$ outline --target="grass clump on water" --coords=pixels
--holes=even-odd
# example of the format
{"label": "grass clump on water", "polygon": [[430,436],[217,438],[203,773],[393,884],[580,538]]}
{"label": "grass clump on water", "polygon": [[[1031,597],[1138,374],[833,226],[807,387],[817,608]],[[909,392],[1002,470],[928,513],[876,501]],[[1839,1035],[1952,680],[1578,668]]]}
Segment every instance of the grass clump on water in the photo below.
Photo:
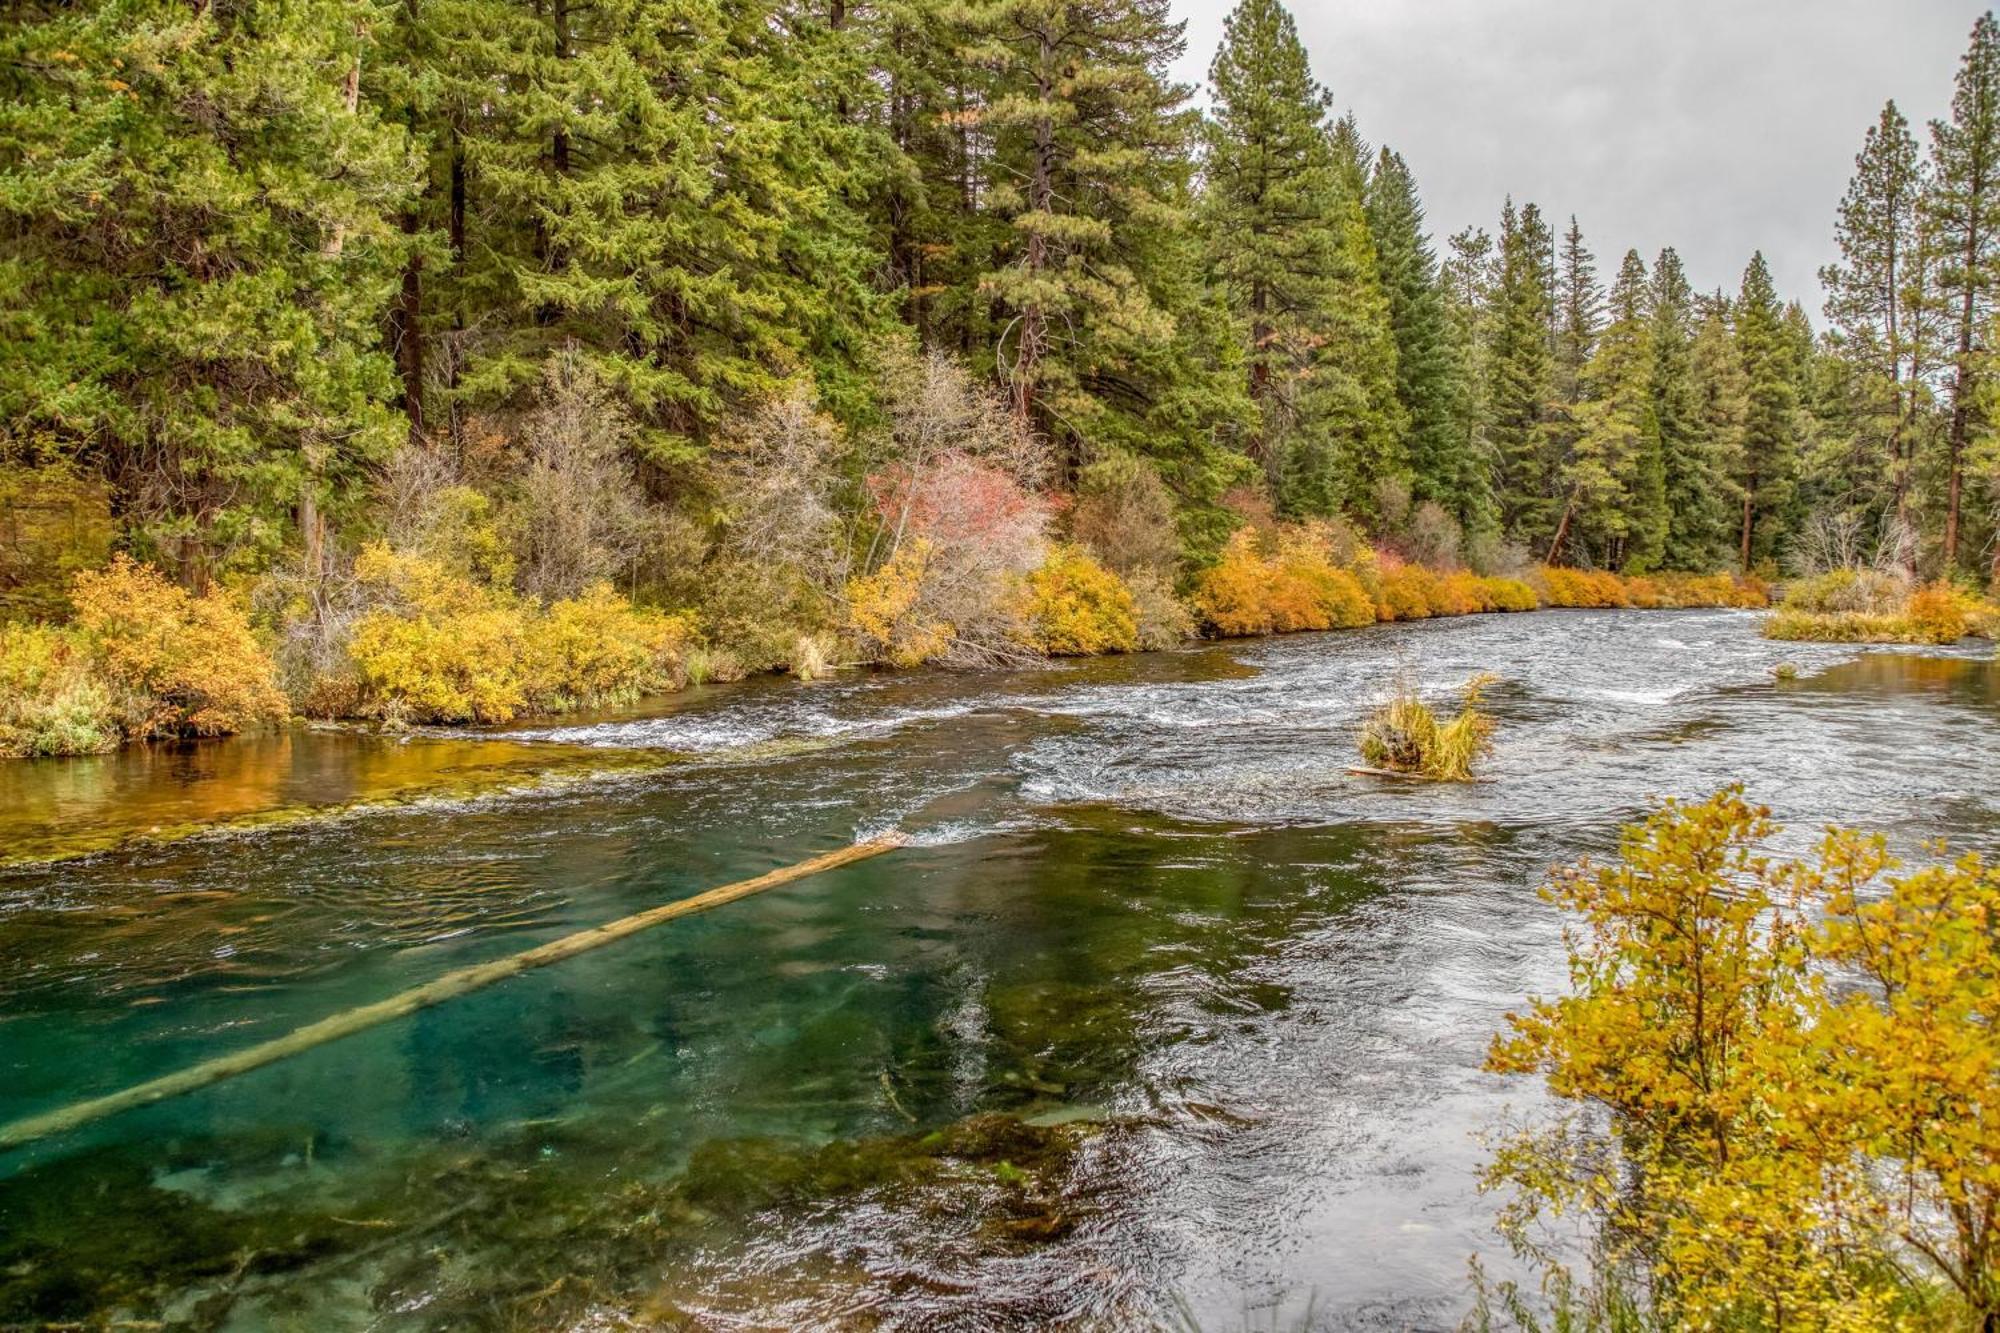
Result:
{"label": "grass clump on water", "polygon": [[1463,686],[1459,713],[1443,723],[1407,678],[1399,679],[1394,695],[1368,718],[1360,737],[1360,751],[1368,765],[1389,772],[1438,781],[1470,781],[1474,763],[1491,751],[1494,720],[1478,708],[1484,692],[1496,678],[1483,672]]}

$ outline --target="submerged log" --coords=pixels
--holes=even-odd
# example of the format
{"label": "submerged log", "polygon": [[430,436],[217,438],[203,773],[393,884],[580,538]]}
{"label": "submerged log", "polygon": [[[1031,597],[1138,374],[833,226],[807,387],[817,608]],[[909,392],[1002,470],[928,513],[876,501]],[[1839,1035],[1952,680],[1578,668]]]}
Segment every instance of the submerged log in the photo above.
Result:
{"label": "submerged log", "polygon": [[564,960],[670,921],[894,850],[906,842],[901,834],[889,834],[575,933],[498,960],[460,969],[383,1000],[339,1013],[263,1043],[127,1089],[0,1126],[0,1151],[9,1150],[99,1119],[196,1090],[408,1014],[466,994],[529,970]]}

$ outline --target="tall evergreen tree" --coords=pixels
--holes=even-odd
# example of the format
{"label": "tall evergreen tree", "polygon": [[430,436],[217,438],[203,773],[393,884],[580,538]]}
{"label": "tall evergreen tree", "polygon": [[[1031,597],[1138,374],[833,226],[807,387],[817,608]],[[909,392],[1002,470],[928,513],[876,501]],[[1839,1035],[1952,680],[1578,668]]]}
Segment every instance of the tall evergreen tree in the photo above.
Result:
{"label": "tall evergreen tree", "polygon": [[1651,387],[1654,416],[1660,443],[1661,484],[1666,521],[1661,556],[1663,568],[1692,571],[1711,568],[1718,559],[1718,534],[1728,519],[1722,503],[1723,481],[1704,413],[1702,381],[1696,375],[1694,346],[1697,332],[1692,294],[1677,252],[1668,247],[1658,255],[1652,276],[1651,313],[1654,360]]}
{"label": "tall evergreen tree", "polygon": [[1566,403],[1579,402],[1584,369],[1594,352],[1604,313],[1605,295],[1596,275],[1595,255],[1586,247],[1577,219],[1573,214],[1562,238],[1558,263],[1555,347],[1555,373],[1557,396]]}
{"label": "tall evergreen tree", "polygon": [[1873,449],[1883,461],[1887,493],[1881,505],[1901,523],[1908,523],[1913,458],[1909,455],[1911,412],[1905,401],[1921,387],[1909,372],[1912,331],[1906,318],[1913,252],[1917,249],[1918,211],[1926,185],[1917,146],[1893,100],[1885,105],[1878,122],[1867,131],[1854,174],[1840,208],[1836,234],[1843,260],[1820,271],[1827,294],[1824,312],[1842,338],[1844,351],[1862,374],[1847,398],[1859,393],[1851,424],[1878,444]]}
{"label": "tall evergreen tree", "polygon": [[1171,476],[1187,495],[1209,491],[1229,472],[1220,441],[1242,395],[1216,377],[1236,374],[1238,357],[1220,354],[1209,335],[1186,226],[1195,117],[1184,108],[1188,89],[1169,80],[1166,68],[1182,51],[1183,25],[1171,19],[1167,0],[1055,4],[1045,0],[972,0],[952,12],[969,36],[968,57],[993,73],[976,113],[991,145],[983,165],[981,204],[1008,225],[1008,240],[979,279],[979,290],[997,307],[992,360],[1022,423],[1056,440],[1069,467],[1094,443],[1173,456]]}
{"label": "tall evergreen tree", "polygon": [[1452,450],[1463,466],[1461,489],[1469,502],[1460,519],[1468,533],[1484,544],[1497,535],[1498,519],[1494,489],[1494,462],[1490,435],[1491,373],[1498,277],[1492,237],[1481,228],[1467,228],[1449,239],[1449,256],[1439,268],[1447,347],[1454,366],[1451,422]]}
{"label": "tall evergreen tree", "polygon": [[1554,387],[1551,342],[1553,295],[1550,285],[1549,231],[1533,203],[1517,212],[1509,199],[1502,214],[1489,386],[1489,404],[1502,529],[1510,540],[1546,550],[1559,517],[1554,497],[1549,438]]}
{"label": "tall evergreen tree", "polygon": [[1339,236],[1334,212],[1339,183],[1328,131],[1328,94],[1316,83],[1290,13],[1276,0],[1246,0],[1226,20],[1223,41],[1209,69],[1214,105],[1205,127],[1203,216],[1211,270],[1233,312],[1246,324],[1250,393],[1262,417],[1262,427],[1251,443],[1253,455],[1272,462],[1300,421],[1302,392],[1309,377],[1331,298],[1328,274],[1338,264]]}
{"label": "tall evergreen tree", "polygon": [[1743,490],[1739,480],[1744,452],[1744,434],[1749,412],[1749,388],[1736,338],[1731,328],[1728,302],[1708,298],[1698,305],[1700,322],[1690,353],[1690,371],[1695,391],[1697,447],[1686,457],[1687,468],[1672,495],[1693,504],[1675,515],[1684,549],[1704,555],[1697,569],[1734,553],[1740,559],[1740,527]]}
{"label": "tall evergreen tree", "polygon": [[388,18],[375,0],[253,0],[225,6],[131,0],[129,4],[17,6],[0,41],[0,335],[0,454],[20,461],[53,454],[81,459],[110,479],[132,545],[198,587],[222,569],[267,564],[295,534],[319,532],[324,512],[357,499],[368,470],[403,434],[392,407],[395,367],[379,346],[379,321],[401,272],[406,241],[395,220],[413,193],[417,172],[404,135],[360,95]]}
{"label": "tall evergreen tree", "polygon": [[1792,496],[1798,441],[1798,383],[1802,370],[1797,353],[1797,345],[1774,289],[1766,261],[1759,251],[1746,269],[1740,294],[1734,306],[1734,338],[1746,385],[1746,408],[1734,472],[1742,501],[1737,553],[1744,571],[1777,554],[1784,517]]}
{"label": "tall evergreen tree", "polygon": [[1666,541],[1665,478],[1653,389],[1655,361],[1646,269],[1636,250],[1626,253],[1608,302],[1609,317],[1582,372],[1582,400],[1577,410],[1577,441],[1559,479],[1565,493],[1565,511],[1551,548],[1551,558],[1561,555],[1566,532],[1573,522],[1581,546],[1595,563],[1642,572],[1658,567]]}
{"label": "tall evergreen tree", "polygon": [[1458,421],[1465,392],[1463,349],[1454,347],[1448,326],[1437,258],[1423,227],[1423,212],[1412,175],[1402,158],[1385,146],[1380,152],[1367,189],[1367,214],[1396,348],[1398,397],[1409,422],[1409,451],[1414,498],[1438,503],[1470,527],[1484,508],[1484,497]]}
{"label": "tall evergreen tree", "polygon": [[1974,430],[1979,370],[2000,277],[2000,25],[1989,11],[1977,20],[1957,77],[1950,119],[1931,122],[1934,180],[1925,205],[1935,227],[1943,261],[1937,278],[1950,306],[1953,336],[1950,420],[1946,440],[1946,492],[1942,555],[1948,569],[1959,559],[1965,454]]}

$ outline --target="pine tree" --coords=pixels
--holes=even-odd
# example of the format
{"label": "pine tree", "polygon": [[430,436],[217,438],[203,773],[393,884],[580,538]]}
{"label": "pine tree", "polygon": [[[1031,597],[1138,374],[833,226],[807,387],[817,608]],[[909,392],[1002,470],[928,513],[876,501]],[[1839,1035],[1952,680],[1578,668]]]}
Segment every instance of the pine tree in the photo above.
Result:
{"label": "pine tree", "polygon": [[1703,410],[1703,388],[1694,367],[1695,320],[1692,295],[1679,254],[1670,247],[1661,251],[1654,268],[1651,303],[1654,361],[1651,386],[1654,417],[1659,436],[1662,503],[1666,522],[1660,562],[1665,569],[1708,570],[1718,561],[1718,535],[1727,520],[1721,500],[1723,482]]}
{"label": "pine tree", "polygon": [[1460,493],[1468,499],[1460,518],[1468,534],[1485,546],[1498,535],[1494,493],[1490,406],[1490,387],[1498,275],[1492,237],[1481,228],[1468,228],[1449,238],[1450,257],[1441,265],[1439,284],[1443,300],[1448,353],[1454,366],[1451,426],[1452,451],[1461,464]]}
{"label": "pine tree", "polygon": [[1700,569],[1738,549],[1742,490],[1738,479],[1743,465],[1745,427],[1750,412],[1749,389],[1726,301],[1708,297],[1701,302],[1700,323],[1691,349],[1690,366],[1697,410],[1696,448],[1684,459],[1685,470],[1671,482],[1670,501],[1692,501],[1691,507],[1674,515],[1686,549],[1701,556]]}
{"label": "pine tree", "polygon": [[1558,400],[1568,403],[1579,402],[1584,369],[1594,352],[1604,312],[1605,295],[1596,277],[1595,257],[1585,245],[1578,221],[1573,214],[1561,243],[1558,275],[1555,346],[1555,381]]}
{"label": "pine tree", "polygon": [[1627,252],[1611,294],[1609,322],[1593,336],[1594,351],[1580,374],[1580,401],[1576,409],[1574,447],[1561,465],[1558,479],[1565,503],[1549,558],[1559,558],[1573,526],[1578,546],[1593,562],[1643,571],[1657,567],[1665,542],[1664,476],[1652,390],[1654,358],[1645,266],[1636,252]]}
{"label": "pine tree", "polygon": [[393,409],[394,367],[379,347],[379,322],[402,267],[406,239],[396,225],[418,174],[403,135],[360,96],[387,17],[375,0],[252,0],[224,7],[127,0],[101,5],[16,8],[0,42],[0,211],[8,238],[0,250],[0,453],[79,456],[112,481],[132,545],[198,588],[222,570],[267,564],[295,532],[319,533],[325,511],[358,501],[368,470],[402,435]]}
{"label": "pine tree", "polygon": [[1330,139],[1336,174],[1330,205],[1334,245],[1309,387],[1302,410],[1309,429],[1301,430],[1281,467],[1280,498],[1290,511],[1308,514],[1348,513],[1372,519],[1384,487],[1407,487],[1409,480],[1407,441],[1408,421],[1397,393],[1396,347],[1389,303],[1365,210],[1369,168],[1368,148],[1350,116],[1335,124]]}
{"label": "pine tree", "polygon": [[1452,343],[1436,256],[1423,229],[1423,212],[1411,174],[1401,156],[1384,146],[1369,181],[1367,215],[1382,284],[1389,301],[1390,324],[1396,347],[1398,397],[1409,422],[1409,451],[1414,499],[1438,503],[1469,527],[1484,507],[1458,419],[1464,394],[1464,360]]}
{"label": "pine tree", "polygon": [[1502,529],[1508,539],[1545,551],[1558,521],[1550,456],[1550,415],[1554,392],[1551,341],[1553,302],[1549,279],[1549,232],[1533,203],[1517,212],[1509,199],[1502,215],[1488,399]]}
{"label": "pine tree", "polygon": [[1977,19],[1957,77],[1950,119],[1931,122],[1934,181],[1924,205],[1936,230],[1942,261],[1938,279],[1954,322],[1950,418],[1946,442],[1946,504],[1942,555],[1947,568],[1955,567],[1959,554],[1965,452],[1973,432],[1980,363],[2000,281],[2000,25],[1990,12]]}
{"label": "pine tree", "polygon": [[1215,104],[1205,125],[1203,221],[1212,273],[1234,315],[1246,326],[1250,392],[1263,421],[1251,453],[1272,465],[1299,423],[1302,396],[1332,297],[1327,275],[1338,262],[1339,237],[1333,210],[1338,186],[1327,121],[1328,96],[1313,77],[1291,15],[1277,0],[1246,0],[1225,21],[1224,39],[1209,70]]}
{"label": "pine tree", "polygon": [[1068,470],[1085,462],[1089,448],[1116,447],[1154,458],[1183,500],[1200,506],[1240,474],[1228,443],[1251,429],[1240,353],[1224,346],[1220,310],[1201,291],[1198,248],[1188,229],[1196,117],[1183,107],[1189,91],[1167,78],[1167,67],[1182,51],[1182,25],[1171,20],[1167,1],[1057,3],[1047,0],[972,0],[946,11],[965,36],[965,57],[989,73],[969,114],[981,132],[979,205],[998,224],[1000,243],[977,278],[977,295],[990,306],[984,352],[1024,425],[1055,440]]}
{"label": "pine tree", "polygon": [[1738,554],[1744,572],[1776,555],[1786,511],[1792,497],[1798,442],[1798,383],[1802,370],[1794,337],[1775,292],[1767,265],[1760,252],[1753,256],[1734,307],[1734,337],[1746,384],[1746,409],[1734,476],[1742,494]]}
{"label": "pine tree", "polygon": [[1840,208],[1836,234],[1843,262],[1823,268],[1820,275],[1827,292],[1825,313],[1843,340],[1843,351],[1861,373],[1857,383],[1841,394],[1853,402],[1852,426],[1869,440],[1887,468],[1872,481],[1886,481],[1885,509],[1901,524],[1907,525],[1913,460],[1909,452],[1911,410],[1904,401],[1920,388],[1908,369],[1912,331],[1906,318],[1912,256],[1917,247],[1918,211],[1926,186],[1917,146],[1893,100],[1885,105],[1877,124],[1867,131],[1854,174]]}

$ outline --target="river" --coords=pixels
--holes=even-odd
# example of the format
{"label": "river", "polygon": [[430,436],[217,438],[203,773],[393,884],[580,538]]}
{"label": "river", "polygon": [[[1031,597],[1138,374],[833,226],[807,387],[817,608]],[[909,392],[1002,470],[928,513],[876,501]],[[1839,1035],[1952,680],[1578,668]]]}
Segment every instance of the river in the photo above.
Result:
{"label": "river", "polygon": [[[1507,1008],[1561,983],[1559,923],[1533,890],[1550,863],[1605,851],[1653,799],[1744,782],[1801,847],[1828,820],[1882,829],[1908,854],[1933,837],[2000,851],[2000,675],[1987,644],[1926,653],[1764,642],[1749,612],[1545,612],[1226,644],[1002,674],[847,674],[812,686],[774,680],[692,692],[648,711],[462,737],[314,735],[9,767],[0,798],[20,848],[70,831],[352,798],[371,766],[425,774],[563,761],[568,779],[0,869],[0,1122],[115,1090],[480,961],[895,827],[914,838],[905,850],[679,922],[209,1088],[0,1156],[0,1324],[129,1318],[191,1329],[740,1328],[1454,1328],[1468,1307],[1467,1257],[1507,1270],[1476,1183],[1480,1129],[1536,1105],[1536,1088],[1479,1070]],[[1491,670],[1498,748],[1476,786],[1403,786],[1350,775],[1358,721],[1400,669],[1436,692]],[[643,753],[672,762],[593,770]]]}

